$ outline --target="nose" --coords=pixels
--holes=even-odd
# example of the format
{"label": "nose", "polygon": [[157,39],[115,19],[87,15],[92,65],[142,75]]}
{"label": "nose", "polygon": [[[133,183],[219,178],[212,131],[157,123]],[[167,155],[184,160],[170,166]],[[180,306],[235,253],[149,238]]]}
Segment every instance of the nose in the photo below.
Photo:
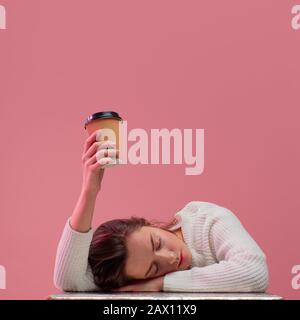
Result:
{"label": "nose", "polygon": [[179,261],[179,257],[178,256],[175,252],[171,251],[169,251],[165,250],[165,251],[160,252],[160,254],[159,254],[166,264],[169,265],[173,266],[174,264],[175,266],[177,265]]}

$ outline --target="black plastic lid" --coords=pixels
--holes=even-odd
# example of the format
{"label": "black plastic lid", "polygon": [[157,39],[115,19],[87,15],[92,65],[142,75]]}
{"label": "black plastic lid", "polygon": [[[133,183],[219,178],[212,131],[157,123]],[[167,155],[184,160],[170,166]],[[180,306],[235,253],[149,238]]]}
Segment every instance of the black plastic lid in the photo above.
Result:
{"label": "black plastic lid", "polygon": [[122,121],[123,120],[119,115],[117,112],[109,111],[104,111],[102,112],[98,112],[91,115],[86,119],[84,127],[85,127],[86,130],[86,125],[87,125],[92,121],[99,118],[104,119],[112,118],[117,119]]}

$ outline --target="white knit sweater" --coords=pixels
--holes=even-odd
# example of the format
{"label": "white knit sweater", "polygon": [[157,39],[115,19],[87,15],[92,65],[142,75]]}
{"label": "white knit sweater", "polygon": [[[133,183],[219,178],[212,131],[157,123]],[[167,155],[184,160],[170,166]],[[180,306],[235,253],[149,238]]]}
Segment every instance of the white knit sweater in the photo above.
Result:
{"label": "white knit sweater", "polygon": [[[265,292],[268,286],[269,274],[265,254],[249,234],[235,215],[229,210],[213,203],[198,201],[191,201],[174,215],[178,222],[169,230],[177,230],[180,226],[184,240],[192,254],[192,266],[189,270],[171,272],[164,276],[163,291],[178,292]],[[92,240],[93,230],[83,233],[73,230],[70,225],[69,217],[58,245],[54,271],[54,283],[56,288],[65,291],[102,291],[94,282],[91,268],[88,262],[89,247]]]}

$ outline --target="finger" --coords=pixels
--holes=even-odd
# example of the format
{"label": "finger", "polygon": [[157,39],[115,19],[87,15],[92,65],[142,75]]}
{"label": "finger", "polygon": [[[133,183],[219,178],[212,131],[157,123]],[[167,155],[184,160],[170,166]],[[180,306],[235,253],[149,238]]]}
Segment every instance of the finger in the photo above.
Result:
{"label": "finger", "polygon": [[119,150],[117,149],[102,149],[98,150],[96,154],[96,158],[99,159],[105,157],[118,158],[119,156]]}
{"label": "finger", "polygon": [[97,159],[97,162],[102,166],[108,165],[107,166],[116,164],[116,162],[117,164],[116,159],[108,157],[103,157],[105,158],[101,158]]}
{"label": "finger", "polygon": [[87,166],[92,166],[94,165],[96,167],[100,165],[100,167],[101,167],[106,164],[112,163],[114,158],[108,157],[98,158],[97,160],[97,154],[95,154],[95,155],[86,161],[85,164]]}
{"label": "finger", "polygon": [[116,147],[116,143],[114,141],[106,140],[108,141],[104,141],[98,142],[98,150],[101,149],[112,149]]}
{"label": "finger", "polygon": [[120,159],[117,159],[113,158],[113,161],[108,163],[108,164],[103,165],[102,168],[108,168],[117,166],[117,165],[122,163]]}
{"label": "finger", "polygon": [[90,147],[95,141],[99,141],[101,139],[102,129],[97,129],[99,130],[95,130],[85,141],[83,153],[84,155]]}
{"label": "finger", "polygon": [[[122,163],[121,159],[113,157],[102,157],[102,158],[97,156],[97,152],[93,157],[89,158],[88,160],[84,162],[86,166],[92,166],[94,165],[95,167],[99,166],[105,168],[114,166],[119,164],[123,164],[123,161]],[[100,162],[99,163],[100,159],[107,159]]]}
{"label": "finger", "polygon": [[83,154],[82,159],[84,161],[86,161],[86,159],[90,158],[100,149],[114,149],[116,144],[112,141],[108,141],[104,142],[103,141],[101,142],[93,142],[93,143],[86,152],[87,153]]}

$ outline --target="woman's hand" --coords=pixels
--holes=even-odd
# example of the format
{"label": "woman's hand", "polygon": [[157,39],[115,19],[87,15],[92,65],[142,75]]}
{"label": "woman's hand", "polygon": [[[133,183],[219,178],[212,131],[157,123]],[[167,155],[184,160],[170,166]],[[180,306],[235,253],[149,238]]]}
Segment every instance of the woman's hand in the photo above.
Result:
{"label": "woman's hand", "polygon": [[117,162],[116,160],[119,156],[119,150],[115,149],[115,142],[106,140],[99,141],[101,134],[101,129],[95,131],[86,139],[83,152],[82,159],[83,177],[82,190],[89,193],[96,194],[101,190],[101,184],[104,174],[104,170],[106,166]]}
{"label": "woman's hand", "polygon": [[132,291],[153,292],[162,291],[163,289],[163,282],[164,276],[160,276],[160,277],[142,280],[137,280],[130,284],[116,289],[112,289],[111,291],[115,292]]}

